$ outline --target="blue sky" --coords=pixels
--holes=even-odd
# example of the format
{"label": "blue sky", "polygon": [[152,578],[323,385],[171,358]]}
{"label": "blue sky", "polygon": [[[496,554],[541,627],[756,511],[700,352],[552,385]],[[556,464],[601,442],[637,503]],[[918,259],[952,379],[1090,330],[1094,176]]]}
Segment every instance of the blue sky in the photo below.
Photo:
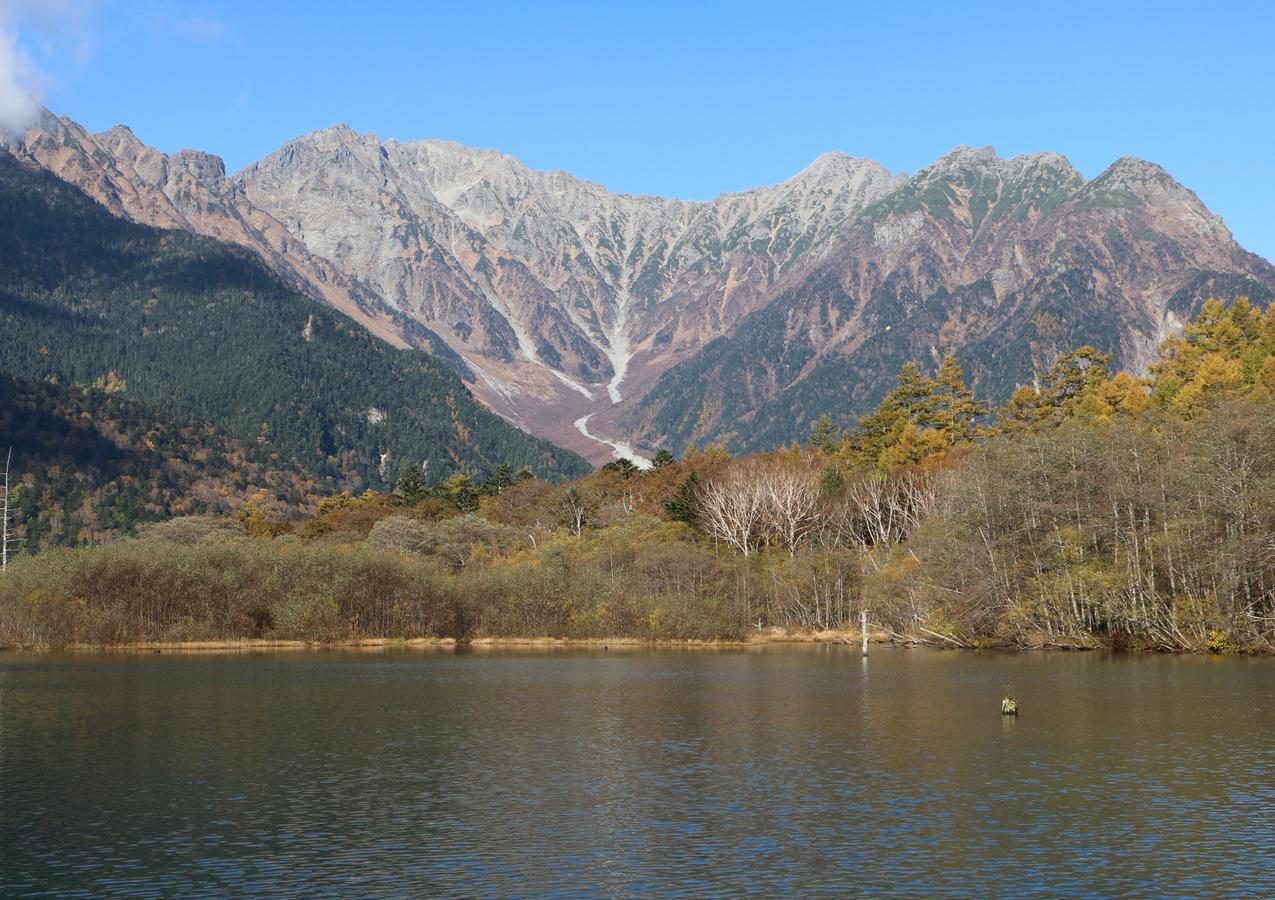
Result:
{"label": "blue sky", "polygon": [[38,74],[45,104],[97,131],[124,121],[146,142],[168,151],[192,146],[222,155],[232,171],[271,151],[293,136],[338,122],[395,139],[444,138],[505,151],[538,168],[561,168],[615,190],[698,198],[784,179],[828,149],[876,159],[895,171],[914,171],[958,144],[993,145],[1002,156],[1046,149],[1064,153],[1090,178],[1126,153],[1159,162],[1221,214],[1244,246],[1275,260],[1275,66],[1271,61],[1275,4],[1263,3],[750,3],[401,3],[151,2],[147,0],[0,0],[19,45]]}

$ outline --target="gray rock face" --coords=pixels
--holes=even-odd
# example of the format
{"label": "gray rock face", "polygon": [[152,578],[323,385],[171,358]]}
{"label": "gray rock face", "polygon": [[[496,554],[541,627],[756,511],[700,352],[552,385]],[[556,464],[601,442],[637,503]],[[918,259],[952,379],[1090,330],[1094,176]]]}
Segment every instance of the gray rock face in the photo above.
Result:
{"label": "gray rock face", "polygon": [[338,126],[307,134],[229,178],[218,158],[188,150],[168,157],[143,145],[123,126],[92,136],[68,120],[48,117],[9,149],[73,182],[118,213],[151,224],[192,229],[253,248],[284,274],[400,346],[414,345],[449,354],[482,400],[519,425],[600,461],[645,446],[724,438],[742,450],[793,438],[818,411],[851,416],[867,404],[907,358],[925,363],[947,351],[963,355],[985,391],[996,394],[1095,330],[1124,366],[1144,367],[1158,341],[1211,290],[1275,290],[1275,269],[1237,247],[1223,223],[1157,166],[1126,157],[1089,183],[1060,155],[1045,153],[1000,160],[990,148],[958,148],[911,177],[892,175],[877,163],[830,152],[784,183],[698,202],[615,194],[565,173],[534,171],[506,155],[438,141],[399,143]]}
{"label": "gray rock face", "polygon": [[1159,341],[1194,315],[1205,298],[1247,295],[1260,302],[1275,298],[1275,268],[1238,247],[1221,221],[1156,165],[1125,158],[1088,183],[1062,157],[1047,153],[1002,160],[987,150],[957,149],[905,182],[845,227],[820,257],[777,283],[769,303],[703,352],[663,373],[657,384],[610,425],[649,443],[683,446],[689,440],[721,440],[737,451],[772,447],[804,436],[824,412],[849,425],[884,393],[904,360],[932,368],[949,352],[957,355],[983,396],[997,401],[1051,365],[1059,353],[1087,342],[1112,355],[1115,366],[1144,371]]}
{"label": "gray rock face", "polygon": [[19,138],[0,134],[0,146],[20,159],[43,167],[78,187],[119,216],[157,227],[187,229],[247,248],[261,255],[274,269],[299,288],[345,312],[384,339],[399,347],[416,346],[449,354],[444,345],[422,327],[394,313],[374,291],[327,260],[313,254],[274,218],[247,200],[239,186],[226,178],[222,159],[197,150],[184,150],[170,156],[142,144],[126,126],[116,126],[97,135],[91,134],[76,123],[45,111],[38,123]]}
{"label": "gray rock face", "polygon": [[783,270],[821,250],[852,218],[901,182],[876,163],[829,153],[785,183],[700,203],[613,194],[564,173],[532,171],[510,157],[445,142],[386,143],[339,125],[298,139],[233,177],[251,203],[281,221],[311,252],[368,281],[393,306],[437,332],[480,374],[474,386],[489,403],[534,430],[555,419],[558,426],[640,393],[657,376],[761,306]]}

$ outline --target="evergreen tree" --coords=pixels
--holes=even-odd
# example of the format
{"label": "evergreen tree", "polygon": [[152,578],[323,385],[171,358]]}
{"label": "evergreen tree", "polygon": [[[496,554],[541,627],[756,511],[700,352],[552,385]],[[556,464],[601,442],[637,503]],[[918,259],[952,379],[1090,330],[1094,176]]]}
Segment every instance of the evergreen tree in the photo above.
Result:
{"label": "evergreen tree", "polygon": [[840,492],[845,482],[844,476],[839,466],[834,463],[829,463],[823,470],[820,477],[820,492],[825,496],[833,496]]}
{"label": "evergreen tree", "polygon": [[664,504],[664,510],[670,520],[682,522],[693,527],[697,527],[699,515],[699,480],[697,474],[692,471],[681,483],[674,494]]}
{"label": "evergreen tree", "polygon": [[626,479],[630,478],[634,474],[640,471],[632,461],[627,458],[622,457],[606,464],[602,467],[602,471],[618,473]]}
{"label": "evergreen tree", "polygon": [[833,421],[828,415],[824,414],[816,422],[812,429],[808,443],[813,448],[821,450],[833,450],[841,441],[843,436]]}
{"label": "evergreen tree", "polygon": [[1222,400],[1239,396],[1268,399],[1275,393],[1275,306],[1263,313],[1242,296],[1226,307],[1216,299],[1207,300],[1195,321],[1187,325],[1183,336],[1168,339],[1160,349],[1160,359],[1152,368],[1155,402],[1181,415],[1191,417]]}
{"label": "evergreen tree", "polygon": [[975,400],[973,393],[966,385],[962,368],[956,358],[950,355],[942,361],[935,380],[936,400],[936,426],[945,433],[950,444],[967,443],[976,436],[976,424],[987,412],[986,408]]}
{"label": "evergreen tree", "polygon": [[419,468],[410,465],[401,474],[396,484],[395,493],[403,506],[414,507],[428,496],[428,489]]}
{"label": "evergreen tree", "polygon": [[653,469],[657,471],[667,466],[676,462],[676,459],[671,452],[664,448],[662,448],[656,452],[652,460]]}
{"label": "evergreen tree", "polygon": [[1096,390],[1108,379],[1107,365],[1111,358],[1109,354],[1102,353],[1087,345],[1060,356],[1044,379],[1040,393],[1040,407],[1043,415],[1069,415],[1073,413],[1077,404],[1088,394]]}
{"label": "evergreen tree", "polygon": [[919,431],[933,426],[937,419],[937,401],[934,382],[922,375],[915,363],[909,362],[900,369],[895,387],[890,390],[871,414],[860,419],[859,427],[849,438],[850,448],[863,464],[875,466],[880,465],[885,451],[903,441],[910,427],[912,434],[908,436],[911,441]]}
{"label": "evergreen tree", "polygon": [[914,363],[906,363],[900,371],[895,387],[888,392],[873,413],[862,418],[858,428],[845,441],[848,451],[857,463],[885,469],[916,462],[944,451],[953,445],[971,441],[977,433],[977,420],[987,413],[965,384],[963,371],[955,358],[948,356],[941,365],[936,379],[927,378]]}
{"label": "evergreen tree", "polygon": [[462,511],[471,512],[477,509],[479,505],[480,493],[471,476],[463,473],[456,473],[445,480],[438,486],[437,491],[438,495],[452,503]]}
{"label": "evergreen tree", "polygon": [[997,411],[997,428],[1003,431],[1018,428],[1034,428],[1042,418],[1041,399],[1039,392],[1032,385],[1020,385],[1015,390],[1007,404]]}
{"label": "evergreen tree", "polygon": [[506,463],[501,463],[495,469],[483,485],[482,489],[483,493],[489,496],[494,496],[498,495],[513,482],[510,466]]}

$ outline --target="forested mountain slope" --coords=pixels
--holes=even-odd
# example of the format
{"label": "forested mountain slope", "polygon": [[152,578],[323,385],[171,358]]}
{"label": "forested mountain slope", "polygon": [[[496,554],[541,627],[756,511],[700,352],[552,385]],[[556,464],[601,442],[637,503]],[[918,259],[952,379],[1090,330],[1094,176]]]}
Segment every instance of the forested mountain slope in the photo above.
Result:
{"label": "forested mountain slope", "polygon": [[0,372],[84,386],[95,384],[154,405],[172,417],[210,424],[298,464],[302,469],[354,489],[391,485],[404,468],[423,466],[429,480],[457,470],[483,472],[505,462],[551,478],[588,471],[578,456],[520,431],[475,401],[458,377],[433,356],[389,346],[334,309],[293,291],[253,253],[184,231],[162,230],[119,219],[68,183],[0,152]]}
{"label": "forested mountain slope", "polygon": [[130,533],[138,524],[190,514],[235,512],[251,499],[265,513],[286,517],[313,510],[315,503],[335,490],[332,479],[319,479],[272,452],[207,425],[174,419],[154,407],[99,388],[78,388],[0,374],[0,461],[11,450],[11,487],[17,533],[27,551],[93,542]]}

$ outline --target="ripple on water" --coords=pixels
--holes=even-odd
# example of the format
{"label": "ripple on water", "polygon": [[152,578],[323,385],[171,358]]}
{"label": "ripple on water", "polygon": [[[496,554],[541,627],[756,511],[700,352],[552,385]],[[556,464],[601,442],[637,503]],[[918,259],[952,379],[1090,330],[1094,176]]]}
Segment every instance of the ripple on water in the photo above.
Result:
{"label": "ripple on water", "polygon": [[[868,664],[845,648],[770,648],[735,652],[281,654],[241,657],[0,657],[0,894],[137,895],[302,892],[313,894],[716,894],[875,891],[966,893],[1268,894],[1275,892],[1273,663],[1260,659],[1216,665],[1188,658],[876,651]],[[1024,707],[1019,721],[1003,722],[996,704],[1008,682]]]}

